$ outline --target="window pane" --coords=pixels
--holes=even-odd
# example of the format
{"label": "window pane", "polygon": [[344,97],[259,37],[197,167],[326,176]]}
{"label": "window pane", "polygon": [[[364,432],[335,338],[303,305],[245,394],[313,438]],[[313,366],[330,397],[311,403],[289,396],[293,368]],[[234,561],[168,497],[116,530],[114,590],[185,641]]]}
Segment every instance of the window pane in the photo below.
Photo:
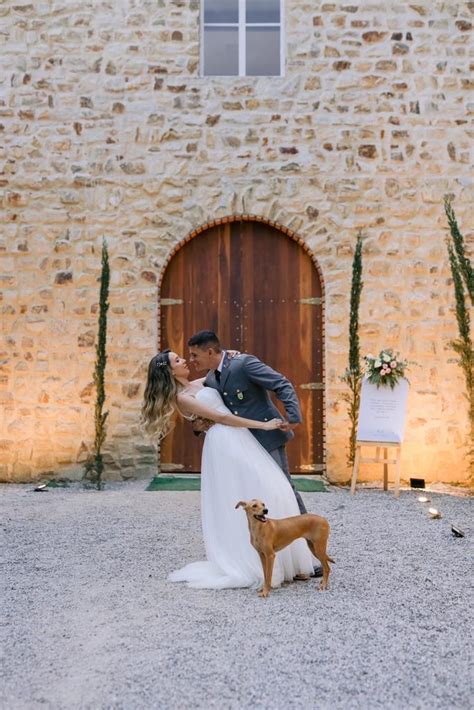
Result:
{"label": "window pane", "polygon": [[204,23],[238,23],[238,0],[205,0],[204,7]]}
{"label": "window pane", "polygon": [[247,0],[246,9],[246,23],[257,23],[261,22],[268,23],[280,23],[280,0]]}
{"label": "window pane", "polygon": [[271,76],[280,75],[280,29],[277,27],[251,27],[246,29],[246,75],[251,76]]}
{"label": "window pane", "polygon": [[225,76],[234,75],[238,75],[238,28],[230,27],[215,27],[209,26],[204,28],[204,75]]}

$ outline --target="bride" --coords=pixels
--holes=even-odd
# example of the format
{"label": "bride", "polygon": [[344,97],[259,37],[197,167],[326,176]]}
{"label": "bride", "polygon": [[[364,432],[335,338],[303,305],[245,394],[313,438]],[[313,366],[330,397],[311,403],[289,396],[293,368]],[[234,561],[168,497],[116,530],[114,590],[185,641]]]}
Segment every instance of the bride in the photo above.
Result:
{"label": "bride", "polygon": [[[150,360],[142,410],[145,429],[149,434],[160,439],[167,435],[173,427],[172,420],[175,410],[190,421],[196,418],[208,419],[210,427],[205,437],[202,455],[201,482],[201,503],[202,527],[207,560],[189,564],[169,575],[169,579],[174,582],[182,581],[195,588],[213,588],[260,587],[264,581],[259,555],[251,545],[246,517],[234,507],[238,501],[256,498],[264,501],[271,517],[280,518],[299,514],[299,508],[291,486],[280,467],[249,431],[248,427],[267,430],[279,428],[283,422],[278,419],[262,422],[234,416],[225,406],[217,390],[203,386],[204,378],[189,382],[190,372],[185,359],[170,350],[164,350]],[[304,539],[299,539],[277,554],[272,579],[272,586],[278,586],[284,581],[292,581],[295,576],[309,575],[313,572],[312,557]]]}

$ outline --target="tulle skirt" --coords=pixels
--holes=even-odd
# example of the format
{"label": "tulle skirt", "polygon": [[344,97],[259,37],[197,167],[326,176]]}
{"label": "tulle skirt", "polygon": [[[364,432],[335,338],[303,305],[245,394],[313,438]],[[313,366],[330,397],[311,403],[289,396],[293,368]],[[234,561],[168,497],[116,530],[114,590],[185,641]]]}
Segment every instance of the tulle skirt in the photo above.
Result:
{"label": "tulle skirt", "polygon": [[[270,455],[247,429],[215,424],[207,432],[202,453],[201,498],[202,528],[207,560],[194,562],[170,574],[168,579],[174,582],[186,582],[190,587],[219,589],[245,587],[259,587],[263,582],[263,571],[258,553],[251,544],[246,514],[242,508],[235,508],[238,501],[256,498],[264,502],[269,511],[269,517],[280,518],[299,515],[299,509],[291,486],[283,472]],[[284,581],[291,581],[296,574],[311,574],[313,567],[313,558],[304,539],[298,539],[276,555],[271,586],[278,586]]]}

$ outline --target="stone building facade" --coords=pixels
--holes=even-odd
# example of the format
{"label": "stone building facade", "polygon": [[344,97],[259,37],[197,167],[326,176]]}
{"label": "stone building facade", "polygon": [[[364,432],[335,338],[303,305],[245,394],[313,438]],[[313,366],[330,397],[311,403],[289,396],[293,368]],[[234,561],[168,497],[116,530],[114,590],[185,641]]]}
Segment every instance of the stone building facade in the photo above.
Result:
{"label": "stone building facade", "polygon": [[[72,476],[93,441],[93,384],[101,242],[107,237],[112,272],[107,377],[108,438],[106,446],[109,478],[127,478],[151,473],[156,455],[138,427],[147,361],[157,348],[159,312],[158,288],[163,266],[172,250],[196,229],[227,217],[250,214],[290,229],[309,247],[323,273],[325,293],[326,472],[335,482],[349,479],[345,458],[349,428],[339,378],[347,363],[351,263],[357,230],[365,234],[360,338],[363,353],[391,346],[420,365],[412,369],[408,423],[403,451],[402,478],[418,475],[432,481],[466,481],[468,424],[463,379],[448,343],[456,334],[453,291],[446,254],[443,194],[453,193],[456,213],[468,241],[472,194],[469,123],[474,107],[469,62],[473,2],[285,0],[284,6],[285,71],[282,77],[202,77],[200,70],[200,3],[195,0],[69,0],[47,1],[7,0],[0,6],[2,55],[0,114],[0,183],[2,212],[0,246],[0,307],[2,326],[0,385],[0,478],[9,481],[33,480],[47,472]],[[381,476],[367,467],[364,476]]]}

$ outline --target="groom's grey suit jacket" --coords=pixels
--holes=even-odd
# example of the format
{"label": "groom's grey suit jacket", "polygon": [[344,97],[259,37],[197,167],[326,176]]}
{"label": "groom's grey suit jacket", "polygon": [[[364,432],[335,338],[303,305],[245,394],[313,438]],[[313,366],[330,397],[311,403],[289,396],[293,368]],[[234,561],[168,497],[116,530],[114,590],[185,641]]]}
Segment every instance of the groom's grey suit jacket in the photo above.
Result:
{"label": "groom's grey suit jacket", "polygon": [[[218,383],[214,371],[210,369],[203,385],[217,389],[220,393],[225,404],[233,414],[250,419],[262,421],[267,421],[273,418],[281,418],[281,414],[271,400],[269,391],[275,392],[276,397],[283,403],[289,423],[301,423],[302,419],[298,399],[293,386],[285,377],[268,366],[253,355],[247,354],[240,354],[232,357],[225,353],[220,380]],[[294,436],[293,432],[284,432],[278,429],[269,431],[249,429],[264,448],[268,451],[272,451],[284,445]]]}

